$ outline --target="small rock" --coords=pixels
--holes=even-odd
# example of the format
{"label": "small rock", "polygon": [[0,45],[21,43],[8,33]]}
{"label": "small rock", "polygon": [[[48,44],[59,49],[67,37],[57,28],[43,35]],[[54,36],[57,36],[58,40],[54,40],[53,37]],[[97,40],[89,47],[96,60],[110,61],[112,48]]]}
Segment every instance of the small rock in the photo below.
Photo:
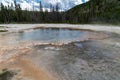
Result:
{"label": "small rock", "polygon": [[120,47],[120,43],[116,43],[115,45],[116,47]]}

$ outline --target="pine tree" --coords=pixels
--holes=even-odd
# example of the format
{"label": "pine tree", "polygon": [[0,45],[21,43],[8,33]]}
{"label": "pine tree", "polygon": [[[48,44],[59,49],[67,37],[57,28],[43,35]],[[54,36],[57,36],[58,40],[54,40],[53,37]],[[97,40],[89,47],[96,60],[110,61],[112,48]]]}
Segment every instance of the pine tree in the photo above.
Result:
{"label": "pine tree", "polygon": [[59,12],[59,4],[57,2],[56,7],[56,12]]}
{"label": "pine tree", "polygon": [[41,0],[40,3],[40,12],[43,12],[43,8]]}

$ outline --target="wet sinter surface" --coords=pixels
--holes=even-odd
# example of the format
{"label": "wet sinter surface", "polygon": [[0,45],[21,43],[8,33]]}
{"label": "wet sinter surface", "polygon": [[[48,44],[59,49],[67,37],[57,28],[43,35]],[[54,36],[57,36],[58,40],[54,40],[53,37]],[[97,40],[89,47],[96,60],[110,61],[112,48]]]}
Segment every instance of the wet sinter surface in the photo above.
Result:
{"label": "wet sinter surface", "polygon": [[[30,42],[26,43],[27,42],[19,42],[17,45],[9,45],[1,46],[0,49],[0,59],[2,59],[0,62],[0,71],[4,69],[7,69],[11,71],[11,70],[17,72],[17,76],[16,74],[12,79],[13,80],[119,80],[120,78],[120,44],[119,46],[120,40],[119,35],[118,35],[111,33],[109,34],[109,38],[104,38],[102,32],[98,33],[94,32],[87,32],[88,34],[85,33],[85,35],[81,37],[83,40],[78,41],[74,41],[68,44],[57,45],[49,44],[31,44]],[[14,39],[16,40],[19,38],[20,41],[23,40],[23,41],[27,38],[24,38],[25,34],[26,35],[32,31],[25,33],[23,33],[23,37],[22,36],[20,36]],[[76,37],[77,36],[71,38],[71,37],[68,39],[78,39],[79,35],[81,36],[81,34],[80,34]],[[22,33],[14,33],[16,34],[11,34],[14,35],[18,35]],[[76,34],[80,32],[79,31],[74,33]],[[11,40],[15,40],[12,38],[14,37],[13,35]],[[72,35],[72,32],[67,33],[67,34],[71,33]],[[7,40],[5,36],[3,37]],[[54,40],[55,40],[59,38],[55,38]],[[47,37],[50,33],[47,35],[46,33]],[[36,30],[35,33],[37,33]],[[84,34],[84,32],[81,33]]]}
{"label": "wet sinter surface", "polygon": [[42,28],[40,29],[33,29],[22,31],[10,33],[0,35],[0,39],[1,38],[5,40],[0,40],[0,42],[3,46],[5,44],[9,45],[7,44],[13,45],[22,42],[32,42],[47,43],[57,43],[55,44],[62,43],[68,43],[78,41],[83,41],[85,40],[95,38],[93,39],[99,38],[103,38],[107,36],[105,34],[101,32],[97,32],[88,30],[70,29],[69,27],[69,29],[65,28]]}

